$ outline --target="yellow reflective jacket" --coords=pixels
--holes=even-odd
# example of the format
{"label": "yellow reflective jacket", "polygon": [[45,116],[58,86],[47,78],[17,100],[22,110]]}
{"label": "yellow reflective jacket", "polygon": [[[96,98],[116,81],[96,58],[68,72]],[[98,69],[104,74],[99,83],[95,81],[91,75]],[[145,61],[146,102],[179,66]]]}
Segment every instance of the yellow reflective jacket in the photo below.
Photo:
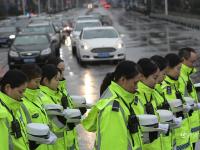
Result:
{"label": "yellow reflective jacket", "polygon": [[[99,101],[97,102],[95,106],[93,106],[87,117],[82,121],[82,124],[87,131],[94,132],[96,131],[96,135],[95,150],[136,150],[141,149],[141,145],[142,145],[140,137],[141,137],[140,132],[138,128],[138,132],[131,134],[127,128],[128,120],[130,113],[130,102],[131,104],[134,98],[134,95],[130,93],[125,90],[115,82],[112,82],[111,84],[103,94]],[[126,107],[128,106],[129,108]]]}
{"label": "yellow reflective jacket", "polygon": [[[138,98],[138,103],[133,103],[132,106],[135,111],[136,111],[137,115],[144,114],[150,114],[157,115],[156,110],[157,110],[156,105],[155,97],[153,95],[154,89],[151,88],[146,85],[142,82],[138,82],[137,86],[137,88],[138,86],[136,95]],[[153,142],[149,143],[143,144],[143,149],[146,150],[150,150],[154,149],[161,150],[162,148],[161,136],[158,133],[158,136]],[[149,106],[150,105],[152,106]],[[150,108],[152,109],[149,109]]]}
{"label": "yellow reflective jacket", "polygon": [[[9,143],[3,143],[3,146],[8,144],[10,144],[10,149],[17,150],[29,150],[29,142],[28,140],[26,127],[27,123],[25,115],[22,110],[19,101],[13,99],[5,94],[1,92],[0,93],[0,98],[2,102],[0,104],[0,108],[2,108],[2,112],[3,110],[5,114],[2,116],[6,117],[4,119],[0,121],[2,123],[0,123],[3,128],[4,129],[0,129],[1,130],[6,129],[6,130],[3,132],[9,132],[10,136],[9,139]],[[14,137],[16,136],[12,134],[11,122],[13,121],[13,117],[17,120],[18,120],[21,130],[21,132],[22,136],[18,138]],[[9,126],[9,129],[7,129],[6,128],[8,127],[5,123],[6,123],[6,121]],[[5,138],[4,140],[6,140],[8,138],[5,134]],[[11,113],[10,111],[14,112],[12,117]],[[4,137],[4,136],[1,132],[2,135],[0,136]],[[2,121],[4,120],[5,121],[4,124]],[[8,109],[6,107],[7,105]],[[5,146],[6,149],[7,146]],[[2,150],[4,150],[3,148]]]}
{"label": "yellow reflective jacket", "polygon": [[[168,103],[166,99],[164,98],[161,90],[158,90],[160,88],[161,88],[161,85],[160,84],[155,87],[158,88],[158,89],[156,89],[154,89],[153,93],[153,97],[156,99],[154,99],[156,104],[156,108],[159,109],[163,109],[171,111]],[[172,131],[171,129],[168,135],[162,134],[161,133],[161,137],[162,149],[165,150],[172,150],[173,148],[174,142],[172,136]]]}
{"label": "yellow reflective jacket", "polygon": [[11,138],[9,130],[9,123],[7,119],[8,115],[7,117],[8,114],[4,107],[1,105],[0,106],[0,131],[1,135],[2,135],[4,136],[0,136],[0,149],[3,150],[10,150],[9,147],[9,139]]}
{"label": "yellow reflective jacket", "polygon": [[[196,90],[191,80],[190,75],[193,73],[194,69],[187,66],[183,64],[182,63],[181,70],[179,78],[179,89],[182,94],[183,95],[187,97],[192,97],[196,102],[196,103],[198,102],[198,98]],[[191,131],[190,136],[191,142],[194,143],[198,142],[199,138],[200,124],[200,111],[196,110],[197,111],[192,112],[192,115],[191,113],[189,119],[190,123],[190,127]]]}
{"label": "yellow reflective jacket", "polygon": [[[76,129],[75,128],[71,130],[68,130],[67,133],[67,146],[69,150],[73,149],[74,150],[79,150],[78,139],[78,137]],[[59,82],[59,88],[58,88],[60,92],[61,94],[62,92],[62,96],[65,96],[67,101],[66,104],[67,102],[67,107],[72,108],[74,108],[72,100],[66,88],[66,80],[63,80]]]}
{"label": "yellow reflective jacket", "polygon": [[[32,123],[30,122],[37,123],[41,123],[45,124],[50,125],[49,122],[48,117],[45,110],[43,106],[43,104],[39,96],[40,96],[40,89],[34,90],[29,89],[27,88],[24,93],[24,97],[22,98],[23,102],[21,105],[24,112],[26,116],[28,123]],[[42,144],[41,144],[35,149],[38,150],[53,150],[53,149],[52,145]]]}
{"label": "yellow reflective jacket", "polygon": [[[184,112],[183,121],[180,127],[175,129],[174,130],[173,135],[173,139],[177,140],[176,141],[176,145],[177,149],[184,150],[191,150],[192,148],[190,140],[190,131],[188,115],[189,114],[185,113]],[[177,93],[180,93],[179,88],[178,80],[175,80],[171,78],[168,76],[167,75],[162,83],[162,90],[163,88],[164,95],[167,100],[167,101],[171,101],[178,98],[177,95]],[[183,103],[184,103],[184,99],[182,98]],[[174,115],[177,117],[175,113]],[[181,97],[183,96],[182,94]]]}
{"label": "yellow reflective jacket", "polygon": [[[56,135],[58,138],[56,142],[53,146],[53,149],[64,150],[68,149],[67,148],[67,138],[66,134],[67,136],[66,126],[65,126],[61,128],[56,125],[51,118],[49,118],[52,129],[52,130]],[[40,97],[42,101],[42,102],[44,105],[47,104],[60,104],[62,96],[62,95],[59,91],[55,91],[45,86],[40,86],[40,87],[42,94]]]}

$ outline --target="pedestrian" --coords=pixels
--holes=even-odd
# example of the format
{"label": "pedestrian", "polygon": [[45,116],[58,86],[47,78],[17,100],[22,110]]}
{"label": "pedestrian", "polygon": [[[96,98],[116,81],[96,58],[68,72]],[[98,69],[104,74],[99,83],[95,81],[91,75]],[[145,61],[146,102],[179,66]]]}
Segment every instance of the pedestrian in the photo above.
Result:
{"label": "pedestrian", "polygon": [[[170,53],[165,56],[165,58],[168,62],[168,66],[165,79],[164,80],[162,83],[162,88],[165,97],[169,103],[174,101],[177,99],[181,100],[182,105],[187,106],[183,97],[178,88],[179,86],[178,80],[180,73],[181,65],[181,61],[180,57],[176,54]],[[176,149],[192,150],[190,139],[190,132],[188,115],[189,107],[182,107],[181,110],[181,111],[175,113],[176,117],[182,117],[183,120],[180,127],[174,130],[173,137],[176,141]]]}
{"label": "pedestrian", "polygon": [[[23,109],[27,119],[28,123],[38,123],[47,124],[50,128],[50,125],[48,117],[42,102],[40,97],[42,96],[41,92],[39,88],[42,75],[42,71],[41,71],[40,67],[35,64],[26,64],[21,67],[21,69],[26,75],[28,79],[28,82],[27,87],[23,95],[23,99],[22,97],[23,103],[22,102],[21,105]],[[42,144],[40,144],[37,148],[37,150],[53,150],[53,149],[52,145]]]}
{"label": "pedestrian", "polygon": [[[3,77],[1,80],[0,103],[1,112],[0,123],[1,138],[0,143],[1,142],[0,146],[1,150],[13,150],[11,149],[18,150],[29,150],[29,144],[26,127],[27,123],[25,115],[22,110],[20,105],[21,99],[25,90],[27,86],[27,78],[25,74],[18,70],[9,70]],[[30,147],[31,150],[34,147]],[[4,142],[6,143],[1,143]]]}
{"label": "pedestrian", "polygon": [[[61,58],[53,56],[48,59],[47,64],[52,64],[56,66],[60,71],[61,75],[60,77],[58,89],[61,94],[62,94],[61,103],[64,109],[68,108],[67,107],[72,109],[75,108],[73,104],[73,101],[69,94],[67,89],[66,86],[67,86],[66,79],[64,77],[65,66],[64,62]],[[78,137],[77,132],[75,128],[75,124],[73,123],[67,123],[67,135],[68,145],[67,145],[69,150],[71,150],[73,148],[75,150],[79,150]],[[82,109],[83,114],[87,111],[85,108],[83,111]]]}
{"label": "pedestrian", "polygon": [[[139,123],[137,119],[136,115],[134,111],[130,106],[134,99],[134,94],[136,90],[136,85],[139,80],[140,76],[139,70],[137,64],[131,61],[123,61],[118,64],[114,72],[109,75],[109,78],[105,77],[108,83],[111,83],[106,89],[103,93],[98,102],[94,105],[86,118],[81,122],[86,130],[92,132],[96,132],[95,150],[132,150],[141,149],[142,144],[140,137],[141,137],[139,129]],[[103,81],[106,82],[106,80]]]}
{"label": "pedestrian", "polygon": [[[154,88],[156,84],[156,80],[158,77],[159,73],[159,69],[158,67],[151,59],[147,58],[143,58],[139,60],[137,64],[140,66],[141,70],[141,76],[140,80],[137,85],[137,94],[136,92],[137,101],[135,101],[132,105],[132,106],[136,113],[136,115],[141,115],[146,114],[157,115],[156,110],[157,110],[156,105],[156,101],[154,95],[153,97]],[[156,149],[161,150],[162,146],[160,134],[156,131],[154,132],[150,132],[149,134],[149,138],[148,142],[147,142],[143,140],[143,149],[146,150]]]}
{"label": "pedestrian", "polygon": [[[196,72],[196,68],[194,66],[198,58],[198,55],[196,51],[192,48],[187,47],[189,48],[183,48],[179,50],[179,57],[180,57],[182,62],[180,74],[179,79],[179,90],[184,97],[192,97],[196,104],[200,103],[199,102],[196,90],[190,76],[194,73]],[[191,113],[189,118],[191,131],[190,136],[190,140],[192,144],[193,142],[193,149],[195,149],[195,145],[199,140],[200,123],[199,114],[199,110],[195,110],[192,112]]]}

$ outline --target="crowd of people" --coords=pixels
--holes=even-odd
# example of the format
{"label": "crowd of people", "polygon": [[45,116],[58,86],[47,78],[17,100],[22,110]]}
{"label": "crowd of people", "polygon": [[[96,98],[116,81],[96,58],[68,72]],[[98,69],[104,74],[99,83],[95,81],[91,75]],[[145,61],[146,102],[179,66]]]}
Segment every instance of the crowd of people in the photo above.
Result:
{"label": "crowd of people", "polygon": [[115,71],[107,74],[102,82],[100,89],[100,98],[97,102],[91,109],[86,117],[82,119],[87,110],[86,106],[82,107],[76,105],[73,99],[69,94],[66,88],[66,82],[64,75],[65,65],[62,59],[55,57],[50,57],[45,65],[41,68],[35,64],[28,64],[24,65],[19,69],[9,70],[3,77],[0,82],[1,89],[0,94],[0,150],[80,150],[77,136],[76,125],[81,123],[87,131],[96,133],[96,140],[94,146],[94,150],[195,150],[195,144],[199,141],[200,123],[200,105],[197,90],[200,86],[192,82],[191,75],[196,73],[195,63],[198,58],[197,52],[191,48],[183,48],[179,50],[178,54],[170,53],[164,56],[155,55],[149,58],[142,58],[136,63],[130,60],[122,61],[116,66]]}

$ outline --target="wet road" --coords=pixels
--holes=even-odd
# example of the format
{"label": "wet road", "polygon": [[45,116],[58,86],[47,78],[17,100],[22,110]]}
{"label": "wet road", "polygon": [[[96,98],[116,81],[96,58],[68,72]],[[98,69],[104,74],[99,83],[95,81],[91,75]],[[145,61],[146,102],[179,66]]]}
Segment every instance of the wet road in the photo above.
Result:
{"label": "wet road", "polygon": [[[127,50],[126,52],[128,60],[132,60],[136,62],[143,57],[149,57],[155,54],[159,54],[164,55],[170,52],[177,52],[178,49],[187,46],[195,48],[198,50],[200,47],[200,32],[196,30],[163,21],[155,20],[142,15],[137,13],[127,13],[122,10],[113,10],[107,11],[100,9],[98,11],[108,15],[112,18],[114,25],[120,33],[126,35],[123,39],[125,43]],[[78,64],[76,58],[72,55],[71,46],[63,45],[61,49],[61,57],[64,59],[66,67],[65,73],[65,77],[67,80],[67,85],[70,95],[81,95],[86,97],[88,103],[92,104],[98,100],[99,96],[99,91],[101,82],[104,77],[108,72],[112,72],[115,67],[115,65],[111,63],[107,63],[99,64],[101,63],[90,64],[83,67]],[[94,134],[85,132],[80,125],[78,128],[79,132],[79,138],[80,142],[81,150],[91,150],[94,144],[95,137]],[[7,70],[7,49],[1,47],[0,52],[0,70],[2,66],[4,66],[3,70]],[[82,10],[72,14],[75,15],[82,14],[86,11]]]}

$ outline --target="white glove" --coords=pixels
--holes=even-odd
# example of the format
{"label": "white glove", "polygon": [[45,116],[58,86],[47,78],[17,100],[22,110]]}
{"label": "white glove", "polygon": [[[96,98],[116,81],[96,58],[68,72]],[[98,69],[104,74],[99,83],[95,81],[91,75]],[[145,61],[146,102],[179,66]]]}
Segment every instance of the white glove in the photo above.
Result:
{"label": "white glove", "polygon": [[169,129],[169,124],[162,124],[160,122],[158,128],[162,129],[162,131],[165,135],[168,131]]}
{"label": "white glove", "polygon": [[35,141],[39,144],[54,144],[56,142],[57,138],[57,137],[54,133],[50,132],[50,136],[49,139],[40,139],[39,141]]}
{"label": "white glove", "polygon": [[200,108],[200,103],[197,103],[196,105],[199,110]]}
{"label": "white glove", "polygon": [[173,117],[173,124],[171,124],[171,128],[179,128],[181,125],[182,121],[182,117],[176,118],[177,117]]}
{"label": "white glove", "polygon": [[183,105],[183,108],[184,112],[188,113],[192,108],[190,105],[186,104],[187,105]]}

